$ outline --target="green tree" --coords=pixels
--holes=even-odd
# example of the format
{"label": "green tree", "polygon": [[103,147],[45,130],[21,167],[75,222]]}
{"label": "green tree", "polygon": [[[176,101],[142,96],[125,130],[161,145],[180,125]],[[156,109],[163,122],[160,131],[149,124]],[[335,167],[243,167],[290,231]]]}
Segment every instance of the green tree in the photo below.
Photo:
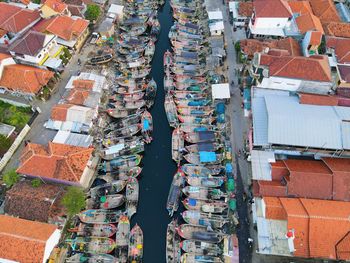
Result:
{"label": "green tree", "polygon": [[39,179],[37,178],[31,181],[31,185],[35,188],[39,187],[40,185],[41,187],[42,181]]}
{"label": "green tree", "polygon": [[4,135],[0,134],[0,152],[3,154],[11,147],[12,143],[11,139],[5,137]]}
{"label": "green tree", "polygon": [[70,217],[80,212],[86,206],[85,195],[82,189],[82,188],[70,186],[68,189],[62,200],[62,203],[65,207],[69,216]]}
{"label": "green tree", "polygon": [[241,42],[237,41],[234,46],[237,53],[242,50],[241,49],[240,43]]}
{"label": "green tree", "polygon": [[87,7],[87,9],[85,13],[85,18],[89,20],[91,22],[97,19],[99,16],[101,12],[100,7],[98,5],[94,4],[89,4]]}
{"label": "green tree", "polygon": [[13,169],[9,171],[3,175],[3,180],[7,187],[9,188],[11,187],[18,182],[20,177],[17,173],[15,169]]}

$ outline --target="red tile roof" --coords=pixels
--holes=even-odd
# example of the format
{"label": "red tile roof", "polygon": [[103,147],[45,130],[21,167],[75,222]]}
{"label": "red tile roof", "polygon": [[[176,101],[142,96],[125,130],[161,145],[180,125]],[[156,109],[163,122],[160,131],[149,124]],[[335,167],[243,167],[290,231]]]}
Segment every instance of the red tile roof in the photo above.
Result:
{"label": "red tile roof", "polygon": [[46,0],[44,4],[46,6],[58,13],[62,13],[63,11],[67,9],[67,5],[61,1],[59,0]]}
{"label": "red tile roof", "polygon": [[33,94],[37,94],[43,86],[47,84],[54,74],[50,71],[29,66],[23,65],[13,64],[15,65],[7,65],[4,69],[0,81],[0,86],[4,87],[10,90],[17,91],[25,93]]}
{"label": "red tile roof", "polygon": [[86,148],[68,145],[49,142],[48,146],[30,143],[24,149],[20,158],[20,165],[17,171],[18,173],[30,176],[39,177],[50,179],[58,180],[69,183],[79,183],[84,170],[87,165],[93,151],[93,148]]}
{"label": "red tile roof", "polygon": [[305,93],[299,93],[299,103],[302,104],[316,105],[333,106],[337,106],[338,104],[338,99],[336,96],[326,95],[313,94]]}
{"label": "red tile roof", "polygon": [[262,54],[260,61],[260,65],[267,66],[269,69],[269,75],[288,78],[301,79],[313,81],[317,81],[328,82],[332,81],[331,76],[331,72],[327,56],[321,56],[301,57],[273,56]]}
{"label": "red tile roof", "polygon": [[310,13],[312,13],[312,10],[309,2],[307,1],[288,1],[288,5],[289,5],[292,11],[292,13],[296,13],[300,15]]}
{"label": "red tile roof", "polygon": [[323,162],[319,161],[311,160],[288,159],[283,161],[290,172],[300,172],[304,173],[323,174],[330,174],[330,170],[329,169]]}
{"label": "red tile roof", "polygon": [[243,17],[251,17],[253,12],[253,2],[239,2],[238,10],[238,14]]}
{"label": "red tile roof", "polygon": [[318,46],[320,45],[322,41],[323,31],[315,31],[311,32],[310,44],[314,46]]}
{"label": "red tile roof", "polygon": [[348,38],[343,38],[327,36],[326,39],[326,47],[334,49],[334,51],[337,57],[337,62],[341,64],[350,63],[350,39]]}
{"label": "red tile roof", "polygon": [[14,52],[18,54],[32,56],[37,56],[38,54],[42,49],[44,45],[46,35],[42,33],[34,31],[28,31],[24,36],[18,39],[9,47],[9,51]]}
{"label": "red tile roof", "polygon": [[281,202],[280,202],[279,198],[273,197],[264,197],[263,199],[265,203],[266,208],[266,212],[265,217],[269,219],[281,220],[285,220],[287,219],[287,215],[283,207]]}
{"label": "red tile roof", "polygon": [[67,117],[67,113],[69,108],[73,106],[72,104],[58,104],[52,107],[50,119],[54,120],[55,121],[66,121]]}
{"label": "red tile roof", "polygon": [[87,28],[90,22],[81,18],[74,18],[67,16],[56,16],[56,17],[48,19],[43,20],[34,27],[35,30],[42,32],[48,32],[56,35],[61,38],[68,41],[73,40],[81,36],[81,35]]}
{"label": "red tile roof", "polygon": [[350,38],[350,23],[336,22],[329,22],[331,23],[327,23],[323,24],[324,30],[326,35],[340,37]]}
{"label": "red tile roof", "polygon": [[78,105],[84,105],[84,103],[89,96],[90,92],[88,90],[78,89],[74,89],[74,88],[68,93],[70,94],[66,97],[66,101],[71,104]]}
{"label": "red tile roof", "polygon": [[12,56],[10,54],[0,53],[0,64],[3,59],[11,58]]}
{"label": "red tile roof", "polygon": [[340,22],[341,20],[339,16],[334,3],[333,0],[309,0],[312,9],[314,14],[323,22],[321,23],[336,22]]}
{"label": "red tile roof", "polygon": [[287,1],[283,0],[254,0],[253,5],[256,17],[279,17],[288,18],[292,16],[292,13]]}
{"label": "red tile roof", "polygon": [[57,228],[55,225],[21,219],[4,215],[0,215],[0,258],[12,260],[24,263],[34,262],[37,263],[42,262],[44,257],[45,247],[47,241]]}
{"label": "red tile roof", "polygon": [[324,32],[320,19],[311,13],[306,13],[302,15],[295,18],[299,31],[304,34],[305,33],[308,31],[318,31],[322,33]]}
{"label": "red tile roof", "polygon": [[23,9],[3,2],[0,2],[0,28],[9,32],[11,32],[18,33],[32,23],[40,19],[40,15],[39,11],[35,11],[27,9]]}

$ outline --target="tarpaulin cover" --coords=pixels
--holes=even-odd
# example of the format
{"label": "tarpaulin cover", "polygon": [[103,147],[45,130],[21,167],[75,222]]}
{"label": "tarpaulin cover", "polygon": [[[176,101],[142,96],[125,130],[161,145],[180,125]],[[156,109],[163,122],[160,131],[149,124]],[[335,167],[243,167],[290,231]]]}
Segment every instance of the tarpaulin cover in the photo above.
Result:
{"label": "tarpaulin cover", "polygon": [[181,56],[187,58],[193,59],[197,59],[197,53],[195,52],[181,52]]}
{"label": "tarpaulin cover", "polygon": [[205,100],[200,100],[196,101],[190,101],[188,102],[188,106],[203,106],[207,104],[207,101]]}
{"label": "tarpaulin cover", "polygon": [[213,143],[201,142],[203,143],[198,143],[199,152],[200,151],[207,151],[209,152],[214,151]]}
{"label": "tarpaulin cover", "polygon": [[196,132],[207,131],[207,128],[205,127],[198,127],[193,130]]}
{"label": "tarpaulin cover", "polygon": [[192,206],[196,206],[196,199],[189,198],[188,201],[189,205]]}
{"label": "tarpaulin cover", "polygon": [[226,172],[231,173],[232,173],[232,164],[231,163],[227,163],[225,166]]}
{"label": "tarpaulin cover", "polygon": [[149,120],[145,119],[143,122],[143,129],[145,130],[149,130],[150,126],[149,124]]}
{"label": "tarpaulin cover", "polygon": [[220,123],[225,123],[225,114],[219,114],[217,117],[217,122]]}
{"label": "tarpaulin cover", "polygon": [[185,65],[184,68],[184,70],[191,71],[195,71],[197,67],[196,65]]}
{"label": "tarpaulin cover", "polygon": [[218,103],[216,106],[216,110],[218,114],[222,114],[225,113],[225,104],[223,103]]}
{"label": "tarpaulin cover", "polygon": [[215,152],[211,152],[201,151],[199,153],[200,158],[200,162],[202,162],[203,163],[216,161],[216,156]]}
{"label": "tarpaulin cover", "polygon": [[235,183],[234,179],[229,179],[228,182],[227,186],[227,190],[231,192],[235,190]]}
{"label": "tarpaulin cover", "polygon": [[200,140],[211,140],[215,139],[215,136],[213,131],[202,131],[198,132],[198,133]]}
{"label": "tarpaulin cover", "polygon": [[229,202],[229,207],[232,211],[236,210],[236,200],[235,199],[231,199]]}
{"label": "tarpaulin cover", "polygon": [[186,25],[184,26],[195,29],[199,29],[199,26],[195,24],[188,22],[184,24]]}

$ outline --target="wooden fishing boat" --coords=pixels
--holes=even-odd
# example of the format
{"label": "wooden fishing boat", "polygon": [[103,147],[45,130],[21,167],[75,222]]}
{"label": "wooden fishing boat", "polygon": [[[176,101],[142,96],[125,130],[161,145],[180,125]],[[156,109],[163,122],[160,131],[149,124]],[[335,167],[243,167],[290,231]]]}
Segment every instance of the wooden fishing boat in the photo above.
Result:
{"label": "wooden fishing boat", "polygon": [[140,111],[125,118],[114,121],[109,124],[104,130],[105,133],[115,129],[123,128],[128,126],[131,125],[139,123],[141,119],[141,116],[142,112]]}
{"label": "wooden fishing boat", "polygon": [[106,134],[105,133],[105,138],[117,138],[129,136],[133,136],[137,134],[137,133],[141,131],[141,126],[138,122],[137,124],[128,125],[128,126],[121,128],[115,129]]}
{"label": "wooden fishing boat", "polygon": [[218,154],[214,152],[199,152],[195,153],[191,153],[184,155],[185,160],[190,163],[198,165],[203,164],[218,164],[222,162],[224,158],[224,155],[222,154]]}
{"label": "wooden fishing boat", "polygon": [[199,98],[203,98],[203,96],[207,96],[207,94],[202,92],[203,91],[196,91],[178,90],[173,90],[175,91],[171,91],[171,93],[175,98],[180,99],[189,99],[194,98],[198,99]]}
{"label": "wooden fishing boat", "polygon": [[182,201],[182,202],[185,208],[189,210],[194,210],[207,213],[211,213],[222,214],[228,207],[228,203],[223,201],[220,201],[216,200],[217,201],[209,200],[200,200],[191,198],[187,198]]}
{"label": "wooden fishing boat", "polygon": [[105,160],[111,160],[123,155],[127,155],[140,153],[144,151],[144,142],[142,141],[135,141],[131,143],[133,144],[123,144],[125,143],[116,144],[105,149],[100,152],[101,158]]}
{"label": "wooden fishing boat", "polygon": [[148,84],[146,89],[145,91],[145,95],[144,99],[146,100],[146,106],[147,108],[151,108],[153,105],[156,97],[157,89],[157,84],[154,80],[153,77]]}
{"label": "wooden fishing boat", "polygon": [[65,262],[68,263],[97,263],[95,262],[104,263],[116,263],[117,261],[117,259],[111,255],[107,254],[102,254],[82,253],[77,253],[72,256],[68,258],[65,259]]}
{"label": "wooden fishing boat", "polygon": [[224,182],[225,177],[224,176],[214,177],[208,177],[196,176],[192,175],[186,177],[186,181],[189,185],[194,186],[201,186],[210,188],[214,187],[220,187]]}
{"label": "wooden fishing boat", "polygon": [[128,180],[128,182],[126,188],[126,209],[128,217],[130,218],[136,213],[138,204],[139,194],[139,184],[137,179],[132,177],[131,176]]}
{"label": "wooden fishing boat", "polygon": [[168,121],[170,126],[175,128],[179,123],[177,113],[176,106],[171,95],[169,94],[167,94],[165,98],[165,100],[164,105]]}
{"label": "wooden fishing boat", "polygon": [[179,106],[206,106],[210,104],[211,102],[211,100],[207,99],[199,98],[201,99],[174,99],[174,102]]}
{"label": "wooden fishing boat", "polygon": [[109,237],[113,236],[116,232],[117,228],[112,224],[88,224],[80,223],[76,228],[72,228],[67,231],[72,232],[73,232],[80,236],[85,236],[104,237]]}
{"label": "wooden fishing boat", "polygon": [[195,254],[185,253],[181,256],[180,263],[190,263],[188,262],[195,263],[208,263],[206,262],[215,263],[223,263],[224,261],[219,257],[212,256],[208,255],[199,255]]}
{"label": "wooden fishing boat", "polygon": [[205,124],[197,124],[185,123],[181,123],[179,126],[179,127],[183,132],[188,133],[196,132],[201,131],[217,131],[218,129],[219,128],[215,125]]}
{"label": "wooden fishing boat", "polygon": [[141,118],[141,130],[145,143],[149,144],[150,143],[151,143],[153,139],[152,138],[153,126],[153,122],[152,115],[146,110],[145,110],[142,115]]}
{"label": "wooden fishing boat", "polygon": [[208,177],[212,175],[217,175],[219,172],[220,174],[221,169],[217,171],[218,170],[213,171],[213,170],[206,167],[202,165],[186,164],[185,163],[182,167],[182,169],[185,173],[186,175],[190,176],[194,175],[195,176],[199,176]]}
{"label": "wooden fishing boat", "polygon": [[157,19],[152,23],[151,32],[150,30],[150,35],[155,39],[157,39],[157,37],[160,33],[161,27],[160,23],[158,19]]}
{"label": "wooden fishing boat", "polygon": [[167,205],[166,207],[169,213],[170,217],[172,217],[174,213],[178,210],[179,205],[179,201],[181,197],[182,191],[183,186],[184,188],[184,178],[185,176],[182,170],[179,168],[175,174],[174,174],[171,186],[169,192],[167,201]]}
{"label": "wooden fishing boat", "polygon": [[222,241],[224,236],[221,232],[215,231],[209,231],[208,232],[207,227],[187,224],[182,224],[177,228],[177,232],[182,238],[187,239],[193,240],[202,241],[210,243],[218,243]]}
{"label": "wooden fishing boat", "polygon": [[219,132],[211,131],[196,131],[194,132],[190,132],[185,134],[184,138],[187,142],[192,143],[209,142],[213,142],[218,141],[221,137],[220,133]]}
{"label": "wooden fishing boat", "polygon": [[173,62],[173,60],[172,53],[168,50],[164,53],[163,60],[163,64],[165,69],[171,66]]}
{"label": "wooden fishing boat", "polygon": [[79,213],[78,216],[80,220],[84,223],[89,224],[104,224],[117,223],[121,214],[122,214],[122,211],[117,211],[101,209],[88,209],[90,210],[85,210]]}
{"label": "wooden fishing boat", "polygon": [[140,137],[136,136],[127,136],[129,137],[119,138],[107,138],[102,141],[103,146],[107,148],[111,147],[115,145],[121,144],[125,144],[138,145],[142,143],[143,141]]}
{"label": "wooden fishing boat", "polygon": [[127,183],[125,180],[117,180],[110,183],[107,183],[96,186],[90,189],[88,193],[88,196],[94,197],[95,196],[101,197],[102,196],[109,195],[113,195],[118,193],[122,191],[125,187]]}
{"label": "wooden fishing boat", "polygon": [[129,243],[130,227],[130,223],[128,217],[124,215],[122,215],[119,220],[116,235],[116,244],[115,255],[118,260],[118,262],[123,263],[127,263],[128,257],[128,247]]}
{"label": "wooden fishing boat", "polygon": [[153,41],[151,39],[147,45],[144,52],[144,55],[147,57],[153,58],[153,56],[155,52],[155,45]]}
{"label": "wooden fishing boat", "polygon": [[202,124],[211,125],[214,121],[215,123],[216,118],[215,117],[207,116],[202,116],[184,115],[180,115],[179,113],[178,117],[180,122],[187,124]]}
{"label": "wooden fishing boat", "polygon": [[175,162],[179,163],[182,159],[182,155],[184,148],[184,137],[183,139],[184,133],[179,129],[177,128],[173,130],[172,135],[172,158]]}
{"label": "wooden fishing boat", "polygon": [[144,95],[145,95],[144,91],[140,90],[139,91],[131,93],[120,94],[116,94],[110,97],[109,100],[113,102],[119,102],[117,101],[126,102],[131,102],[143,99]]}
{"label": "wooden fishing boat", "polygon": [[202,213],[198,211],[192,210],[187,210],[182,213],[182,216],[185,222],[189,224],[207,226],[209,226],[214,229],[221,229],[228,221],[227,217],[225,217],[221,215]]}
{"label": "wooden fishing boat", "polygon": [[135,178],[142,172],[142,168],[138,166],[134,166],[136,167],[127,167],[127,168],[115,171],[114,171],[101,175],[97,176],[101,179],[102,179],[108,183],[110,183],[115,180],[128,180],[129,177],[135,177]]}
{"label": "wooden fishing boat", "polygon": [[128,255],[129,261],[127,262],[138,263],[142,262],[143,252],[143,233],[141,228],[136,224],[131,230],[130,235],[129,246]]}
{"label": "wooden fishing boat", "polygon": [[223,251],[222,250],[219,246],[220,245],[210,243],[192,240],[183,240],[180,244],[181,249],[185,252],[193,254],[202,255],[212,255],[214,256],[221,255]]}
{"label": "wooden fishing boat", "polygon": [[190,198],[204,200],[219,199],[227,196],[226,194],[219,189],[214,188],[214,189],[207,188],[203,187],[191,186],[186,186],[186,187],[182,189],[183,193]]}
{"label": "wooden fishing boat", "polygon": [[89,61],[90,64],[94,65],[98,64],[102,64],[107,63],[113,59],[113,55],[111,54],[104,54],[106,55],[92,57]]}
{"label": "wooden fishing boat", "polygon": [[122,118],[124,118],[137,113],[142,112],[138,109],[131,109],[131,110],[123,108],[125,109],[122,109],[110,108],[105,111],[108,113],[109,117],[110,116],[117,119]]}
{"label": "wooden fishing boat", "polygon": [[167,92],[175,89],[175,84],[173,78],[167,69],[164,76],[163,84],[164,86],[164,90]]}
{"label": "wooden fishing boat", "polygon": [[181,254],[180,243],[180,237],[177,235],[176,231],[177,223],[177,219],[173,219],[168,225],[167,227],[166,242],[166,263],[178,263],[180,259]]}
{"label": "wooden fishing boat", "polygon": [[113,104],[116,109],[122,110],[126,109],[127,110],[139,109],[145,106],[145,102],[142,98],[141,100],[131,101],[125,102],[127,101],[120,102],[116,102]]}
{"label": "wooden fishing boat", "polygon": [[112,194],[110,195],[94,196],[86,200],[86,208],[89,209],[113,209],[118,207],[124,204],[125,200],[125,199],[124,195],[120,194]]}
{"label": "wooden fishing boat", "polygon": [[138,166],[140,163],[142,159],[142,156],[138,154],[133,154],[135,155],[121,156],[116,158],[109,161],[102,161],[99,165],[98,167],[100,171],[106,173],[106,172],[110,172],[114,170],[120,170],[120,168],[131,167]]}
{"label": "wooden fishing boat", "polygon": [[196,144],[192,144],[185,147],[188,152],[193,153],[201,151],[216,151],[223,147],[223,145],[219,143],[215,142],[200,142]]}
{"label": "wooden fishing boat", "polygon": [[[119,86],[127,88],[134,89],[141,88],[145,83],[146,85],[146,80],[137,80],[129,78],[120,78],[122,79],[117,79],[116,82]],[[122,92],[117,92],[120,93],[124,93]]]}
{"label": "wooden fishing boat", "polygon": [[112,239],[104,237],[77,237],[74,239],[67,239],[66,241],[71,247],[73,251],[89,253],[96,254],[107,254],[111,252],[115,247],[115,241]]}

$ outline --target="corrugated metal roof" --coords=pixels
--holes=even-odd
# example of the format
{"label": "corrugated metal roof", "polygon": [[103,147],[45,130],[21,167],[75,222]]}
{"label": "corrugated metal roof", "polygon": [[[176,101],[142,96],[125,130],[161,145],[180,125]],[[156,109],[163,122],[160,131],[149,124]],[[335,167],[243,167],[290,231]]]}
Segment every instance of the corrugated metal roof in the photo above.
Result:
{"label": "corrugated metal roof", "polygon": [[58,132],[53,140],[53,142],[58,143],[70,145],[74,146],[85,147],[87,148],[88,147],[92,144],[93,139],[90,135],[86,135],[68,132],[69,131],[58,131]]}
{"label": "corrugated metal roof", "polygon": [[270,181],[272,180],[271,173],[271,167],[270,163],[274,163],[276,160],[275,161],[275,156],[273,151],[264,151],[252,150],[251,154],[252,174],[252,179],[255,180],[261,180]]}
{"label": "corrugated metal roof", "polygon": [[252,98],[253,125],[254,129],[253,137],[254,141],[254,145],[259,146],[267,146],[268,144],[268,117],[265,103],[265,99],[262,97]]}

